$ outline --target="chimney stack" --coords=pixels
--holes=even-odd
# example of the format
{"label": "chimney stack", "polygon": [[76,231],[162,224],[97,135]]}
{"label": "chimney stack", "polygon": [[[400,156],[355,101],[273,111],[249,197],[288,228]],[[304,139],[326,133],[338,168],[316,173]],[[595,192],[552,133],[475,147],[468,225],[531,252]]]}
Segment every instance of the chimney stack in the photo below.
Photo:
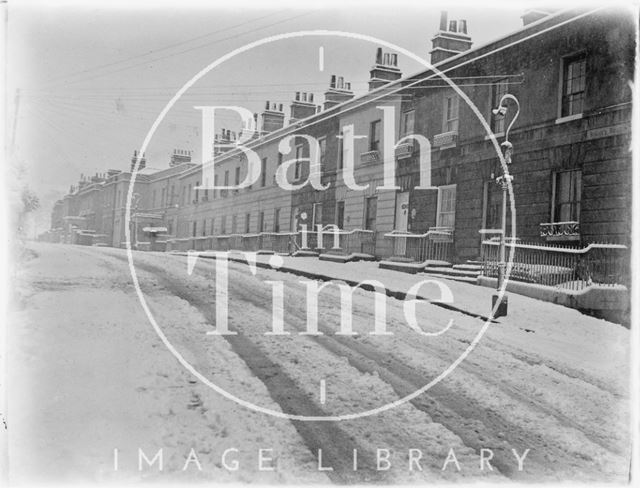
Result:
{"label": "chimney stack", "polygon": [[[131,161],[131,167],[130,171],[133,172],[136,166],[137,161],[138,159],[138,155],[137,150],[134,150],[134,152]],[[139,164],[137,170],[139,171],[145,168],[146,164],[146,158],[144,153],[140,159]]]}
{"label": "chimney stack", "polygon": [[285,115],[283,109],[283,104],[267,101],[265,105],[265,110],[262,114],[262,128],[261,126],[262,133],[269,133],[281,129],[284,125]]}
{"label": "chimney stack", "polygon": [[325,101],[323,107],[324,110],[329,109],[354,97],[354,94],[351,90],[351,82],[345,82],[342,76],[331,75],[329,89],[324,93]]}
{"label": "chimney stack", "polygon": [[174,167],[184,163],[191,163],[191,151],[182,149],[174,149],[170,159],[169,167]]}
{"label": "chimney stack", "polygon": [[468,34],[466,20],[452,20],[447,22],[448,13],[442,10],[440,19],[439,30],[432,39],[432,50],[429,52],[431,57],[430,62],[434,65],[443,60],[467,50],[471,48],[472,44],[471,38]]}
{"label": "chimney stack", "polygon": [[294,123],[299,120],[304,119],[313,115],[317,112],[317,107],[314,102],[314,97],[313,93],[303,92],[295,92],[295,98],[292,102],[290,107],[291,111],[290,118],[290,124]]}
{"label": "chimney stack", "polygon": [[402,74],[397,65],[398,57],[396,53],[387,53],[383,52],[382,48],[377,48],[375,60],[375,64],[370,71],[369,90],[370,91],[385,85],[390,82],[401,78]]}
{"label": "chimney stack", "polygon": [[523,22],[523,26],[526,26],[541,19],[550,15],[554,13],[554,10],[550,9],[533,8],[531,9],[527,9],[521,17]]}

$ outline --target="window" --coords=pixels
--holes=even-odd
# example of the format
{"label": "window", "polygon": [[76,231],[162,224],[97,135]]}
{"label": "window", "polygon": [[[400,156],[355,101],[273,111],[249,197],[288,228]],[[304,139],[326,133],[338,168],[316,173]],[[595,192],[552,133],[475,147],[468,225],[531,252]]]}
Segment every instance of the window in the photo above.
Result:
{"label": "window", "polygon": [[211,218],[211,222],[210,233],[211,235],[215,235],[215,218]]}
{"label": "window", "polygon": [[258,227],[257,232],[260,233],[264,231],[264,212],[262,211],[260,211],[258,217]]}
{"label": "window", "polygon": [[[497,108],[502,98],[508,91],[508,80],[505,78],[492,83],[492,87],[491,110]],[[491,129],[494,133],[499,134],[504,133],[505,127],[505,117],[494,116],[491,112]]]}
{"label": "window", "polygon": [[369,151],[380,151],[381,124],[381,120],[377,120],[370,123],[370,127],[369,136]]}
{"label": "window", "polygon": [[320,203],[315,203],[313,204],[312,215],[312,229],[316,229],[317,224],[318,225],[322,225],[322,204]]}
{"label": "window", "polygon": [[201,182],[197,181],[194,187],[195,191],[195,197],[194,199],[196,203],[199,201],[199,191],[198,186],[199,188],[200,183]]}
{"label": "window", "polygon": [[445,97],[444,114],[444,123],[443,128],[444,132],[458,132],[458,120],[459,102],[458,95],[453,95]]}
{"label": "window", "polygon": [[169,235],[173,235],[173,220],[169,220],[167,224],[167,232]]}
{"label": "window", "polygon": [[192,201],[192,191],[191,184],[188,185],[187,198],[187,204],[191,203]]}
{"label": "window", "polygon": [[443,227],[454,228],[455,224],[456,191],[456,185],[448,185],[444,186],[440,186],[438,190],[437,213],[436,226]]}
{"label": "window", "polygon": [[195,237],[197,234],[197,221],[193,221],[192,224],[192,237]]}
{"label": "window", "polygon": [[344,225],[345,201],[339,201],[336,205],[336,214],[335,223],[338,228],[343,229]]}
{"label": "window", "polygon": [[226,235],[226,217],[224,214],[221,218],[221,235]]}
{"label": "window", "polygon": [[206,235],[206,219],[203,219],[202,226],[202,228],[201,235],[204,236]]}
{"label": "window", "polygon": [[232,219],[231,230],[231,234],[236,234],[237,230],[237,216],[233,214]]}
{"label": "window", "polygon": [[403,136],[413,134],[414,132],[415,115],[415,111],[411,110],[403,113],[401,121],[401,133]]}
{"label": "window", "polygon": [[[224,174],[224,187],[228,187],[229,185],[229,172],[227,169]],[[222,190],[221,195],[224,197],[226,197],[228,193],[228,189],[224,188],[226,189]]]}
{"label": "window", "polygon": [[[235,183],[236,187],[239,185],[240,181],[240,173],[241,169],[240,167],[236,167],[235,170]],[[237,191],[237,188],[234,190]]]}
{"label": "window", "polygon": [[172,184],[171,187],[169,199],[168,205],[172,205],[174,204],[175,192],[175,185]]}
{"label": "window", "polygon": [[214,175],[214,187],[216,187],[213,191],[213,197],[215,200],[217,193],[218,179],[218,175]]}
{"label": "window", "polygon": [[296,148],[295,154],[296,160],[294,167],[294,180],[299,180],[301,177],[301,162],[300,160],[303,156],[303,146],[299,144]]}
{"label": "window", "polygon": [[321,137],[323,138],[318,139],[319,149],[319,161],[321,165],[324,164],[326,155],[326,137]]}
{"label": "window", "polygon": [[375,230],[376,223],[377,209],[377,197],[368,197],[365,201],[365,230]]}
{"label": "window", "polygon": [[156,191],[155,188],[152,192],[152,208],[156,208]]}
{"label": "window", "polygon": [[280,210],[279,208],[274,210],[274,232],[278,233],[280,230]]}
{"label": "window", "polygon": [[584,103],[586,79],[586,54],[580,54],[580,55],[567,58],[563,60],[562,86],[561,117],[582,114],[584,107]]}
{"label": "window", "polygon": [[261,159],[261,185],[262,187],[266,186],[266,182],[267,176],[266,172],[267,170],[267,159],[266,157]]}
{"label": "window", "polygon": [[251,214],[249,213],[246,214],[245,223],[245,233],[250,233],[250,230]]}
{"label": "window", "polygon": [[184,206],[186,202],[186,187],[184,186],[182,186],[181,195],[181,205],[183,205]]}
{"label": "window", "polygon": [[207,177],[205,180],[205,187],[203,199],[204,201],[208,201],[209,197],[209,181],[210,181]]}
{"label": "window", "polygon": [[558,222],[579,221],[580,215],[581,191],[581,170],[573,170],[554,173],[552,186],[553,184],[552,215],[552,222]]}

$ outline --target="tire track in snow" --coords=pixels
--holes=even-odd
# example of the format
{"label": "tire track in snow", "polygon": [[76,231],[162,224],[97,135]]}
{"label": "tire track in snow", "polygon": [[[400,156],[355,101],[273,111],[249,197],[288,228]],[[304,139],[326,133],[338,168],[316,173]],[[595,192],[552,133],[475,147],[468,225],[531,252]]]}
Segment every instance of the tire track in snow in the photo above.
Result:
{"label": "tire track in snow", "polygon": [[[333,471],[326,471],[325,474],[334,482],[341,484],[385,483],[386,473],[374,469],[376,456],[368,449],[355,441],[334,422],[314,422],[293,420],[291,421],[311,453],[317,458],[319,450],[322,449],[323,465],[333,467]],[[264,383],[274,401],[286,412],[309,416],[322,416],[326,414],[282,369],[279,365],[270,360],[266,354],[244,334],[223,336],[237,355],[243,360],[254,375]],[[194,306],[210,323],[215,324],[215,309],[209,291],[205,291],[206,299],[201,296],[202,291],[191,288],[170,277],[170,272],[161,266],[138,262],[135,267],[151,274],[162,282],[163,288]],[[358,470],[353,471],[352,458],[354,449],[358,451]],[[126,261],[126,256],[110,254],[115,259]],[[244,289],[240,287],[233,292]]]}

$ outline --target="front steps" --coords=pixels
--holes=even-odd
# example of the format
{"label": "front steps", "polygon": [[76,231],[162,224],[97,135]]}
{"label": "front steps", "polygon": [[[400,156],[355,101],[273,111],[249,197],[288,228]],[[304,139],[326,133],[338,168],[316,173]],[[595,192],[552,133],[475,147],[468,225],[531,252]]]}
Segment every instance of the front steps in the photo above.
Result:
{"label": "front steps", "polygon": [[453,264],[443,261],[428,261],[421,263],[404,261],[388,260],[379,262],[379,267],[383,269],[389,269],[413,274],[422,273],[440,277],[459,281],[475,283],[482,270],[482,264],[478,261],[470,260],[463,264],[451,265]]}

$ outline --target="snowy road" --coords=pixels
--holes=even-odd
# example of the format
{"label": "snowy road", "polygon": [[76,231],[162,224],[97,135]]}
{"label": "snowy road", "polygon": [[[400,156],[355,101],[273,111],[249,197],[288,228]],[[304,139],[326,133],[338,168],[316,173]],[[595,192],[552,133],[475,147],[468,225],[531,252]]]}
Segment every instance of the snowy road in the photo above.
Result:
{"label": "snowy road", "polygon": [[[629,467],[628,408],[628,329],[588,317],[549,327],[546,318],[565,309],[546,304],[531,312],[527,328],[492,323],[479,345],[447,378],[409,402],[376,415],[337,422],[306,422],[277,418],[242,407],[197,381],[162,344],[143,312],[132,284],[125,253],[117,249],[32,245],[38,256],[27,263],[20,279],[21,310],[16,313],[20,326],[11,330],[9,429],[13,480],[20,482],[36,479],[127,480],[137,479],[287,482],[384,483],[510,479],[518,481],[569,480],[625,481]],[[340,325],[339,288],[329,285],[319,296],[319,336],[303,335],[307,321],[305,277],[260,268],[254,276],[245,264],[229,263],[229,327],[238,335],[220,336],[207,335],[215,326],[215,261],[200,259],[192,275],[187,274],[186,257],[136,252],[135,263],[142,290],[156,321],[169,341],[199,373],[237,397],[269,410],[307,416],[346,415],[376,409],[416,391],[444,371],[468,346],[484,323],[480,319],[424,302],[416,306],[420,327],[435,333],[453,319],[453,326],[439,337],[419,335],[405,322],[402,301],[386,298],[387,336],[370,335],[374,318],[373,293],[359,290],[353,294],[353,329],[358,336],[335,335]],[[284,329],[289,335],[265,335],[272,328],[272,282],[281,282],[285,292]],[[157,465],[139,467],[141,449],[150,460],[162,448],[163,472]],[[474,293],[473,285],[457,285],[456,293]]]}

